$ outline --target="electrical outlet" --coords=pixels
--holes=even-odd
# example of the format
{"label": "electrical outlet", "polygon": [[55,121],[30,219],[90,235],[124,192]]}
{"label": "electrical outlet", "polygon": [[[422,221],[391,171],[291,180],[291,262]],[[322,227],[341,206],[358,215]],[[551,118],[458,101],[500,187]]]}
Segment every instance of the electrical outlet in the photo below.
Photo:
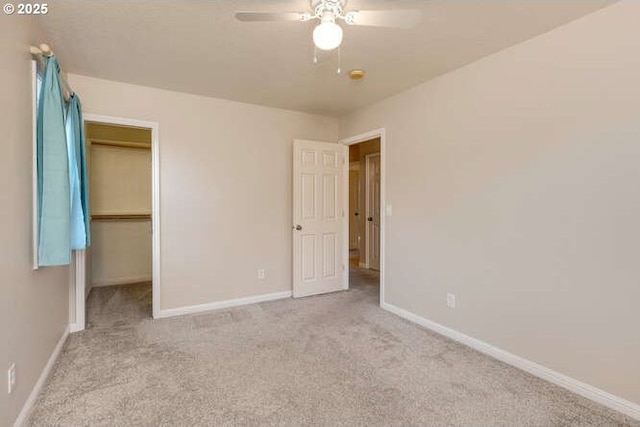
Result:
{"label": "electrical outlet", "polygon": [[258,279],[263,280],[266,278],[266,273],[264,269],[259,269],[258,272]]}
{"label": "electrical outlet", "polygon": [[11,394],[15,388],[16,384],[16,372],[15,363],[13,363],[7,372],[8,388],[8,393]]}
{"label": "electrical outlet", "polygon": [[451,308],[456,308],[457,303],[457,299],[456,295],[451,293],[447,293],[446,302],[447,302],[447,306]]}

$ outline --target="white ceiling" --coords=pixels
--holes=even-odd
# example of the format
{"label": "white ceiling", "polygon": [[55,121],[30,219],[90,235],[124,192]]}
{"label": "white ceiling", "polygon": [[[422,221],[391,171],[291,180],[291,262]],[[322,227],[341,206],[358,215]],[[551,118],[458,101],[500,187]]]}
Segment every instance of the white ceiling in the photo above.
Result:
{"label": "white ceiling", "polygon": [[342,69],[362,68],[367,71],[366,79],[358,82],[337,75],[335,57],[313,66],[312,22],[241,23],[234,20],[233,11],[304,11],[309,8],[307,0],[108,0],[57,0],[50,4],[50,14],[40,18],[45,35],[67,72],[142,85],[289,109],[334,115],[341,115],[399,92],[448,71],[547,31],[614,2],[607,0],[350,0],[347,9],[421,9],[422,23],[412,30],[345,26],[342,53]]}

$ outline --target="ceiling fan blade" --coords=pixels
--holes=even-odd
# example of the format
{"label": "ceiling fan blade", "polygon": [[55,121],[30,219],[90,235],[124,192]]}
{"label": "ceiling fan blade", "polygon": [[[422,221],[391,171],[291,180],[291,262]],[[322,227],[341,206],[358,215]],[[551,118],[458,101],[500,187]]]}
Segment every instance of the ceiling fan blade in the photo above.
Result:
{"label": "ceiling fan blade", "polygon": [[383,27],[396,28],[410,28],[415,27],[421,20],[421,10],[370,10],[368,11],[357,11],[349,12],[349,15],[353,14],[351,18],[345,21],[350,25]]}
{"label": "ceiling fan blade", "polygon": [[281,12],[283,13],[275,12],[236,12],[234,16],[236,20],[244,22],[252,22],[275,21],[303,21],[308,14],[296,12]]}

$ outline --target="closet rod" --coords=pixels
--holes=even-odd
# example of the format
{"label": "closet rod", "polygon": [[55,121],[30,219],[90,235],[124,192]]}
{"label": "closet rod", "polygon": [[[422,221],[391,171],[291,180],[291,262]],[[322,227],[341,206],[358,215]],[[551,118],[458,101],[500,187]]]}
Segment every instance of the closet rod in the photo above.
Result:
{"label": "closet rod", "polygon": [[132,142],[105,140],[96,139],[88,138],[92,146],[93,145],[109,146],[113,147],[128,148],[136,149],[151,150],[151,145],[148,143]]}
{"label": "closet rod", "polygon": [[151,214],[99,214],[95,215],[91,215],[91,219],[97,221],[109,221],[132,220],[151,220]]}

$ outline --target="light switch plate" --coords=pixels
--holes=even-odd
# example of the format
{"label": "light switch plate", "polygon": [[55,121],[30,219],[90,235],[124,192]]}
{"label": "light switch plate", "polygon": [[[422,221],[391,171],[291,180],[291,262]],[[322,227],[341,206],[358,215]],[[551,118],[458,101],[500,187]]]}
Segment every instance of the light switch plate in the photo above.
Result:
{"label": "light switch plate", "polygon": [[13,363],[7,372],[8,389],[8,393],[11,394],[13,391],[16,385],[16,372],[15,363]]}
{"label": "light switch plate", "polygon": [[456,308],[457,302],[457,300],[456,295],[451,293],[447,293],[447,299],[446,297],[447,306],[451,308]]}

